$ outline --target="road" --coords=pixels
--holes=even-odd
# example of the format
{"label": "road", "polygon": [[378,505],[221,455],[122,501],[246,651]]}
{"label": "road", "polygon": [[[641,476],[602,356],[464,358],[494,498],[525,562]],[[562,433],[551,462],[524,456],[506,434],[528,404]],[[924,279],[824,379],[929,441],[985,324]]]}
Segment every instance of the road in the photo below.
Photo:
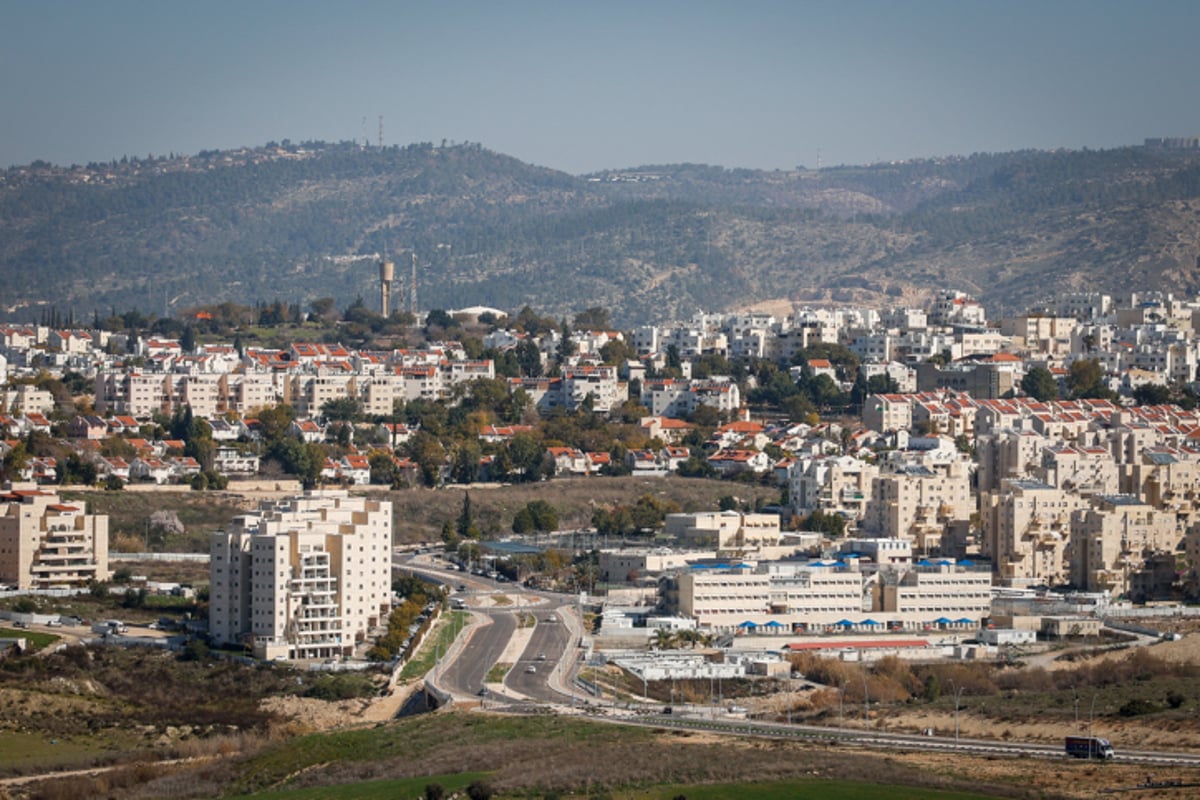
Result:
{"label": "road", "polygon": [[[532,630],[523,630],[529,637],[524,649],[510,657],[514,665],[504,682],[504,689],[492,691],[487,698],[494,703],[562,703],[571,700],[567,687],[573,678],[569,673],[575,662],[575,641],[582,624],[568,615],[574,613],[562,596],[529,590],[519,585],[448,569],[427,557],[395,554],[392,566],[419,574],[447,586],[472,614],[476,622],[465,633],[465,641],[450,651],[440,666],[430,678],[437,686],[461,699],[478,698],[488,673],[504,654],[519,629],[520,618],[535,620]],[[495,604],[496,596],[504,596],[510,603],[500,606]]]}
{"label": "road", "polygon": [[[561,702],[567,699],[551,682],[551,677],[561,677],[563,668],[570,668],[563,662],[572,641],[569,626],[563,622],[564,609],[542,610],[535,615],[537,621],[526,647],[505,681],[505,685],[525,697],[544,702]],[[549,621],[552,616],[556,618],[555,622]]]}

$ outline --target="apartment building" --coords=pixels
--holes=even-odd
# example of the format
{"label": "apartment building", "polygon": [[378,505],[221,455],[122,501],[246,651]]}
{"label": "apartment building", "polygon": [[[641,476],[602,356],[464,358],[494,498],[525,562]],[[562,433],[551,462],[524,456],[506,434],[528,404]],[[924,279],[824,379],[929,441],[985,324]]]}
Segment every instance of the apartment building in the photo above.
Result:
{"label": "apartment building", "polygon": [[970,465],[964,462],[951,462],[941,471],[923,465],[905,464],[895,466],[872,480],[871,498],[867,501],[860,527],[871,535],[887,538],[905,538],[912,541],[916,552],[929,554],[939,552],[942,537],[949,525],[969,520],[975,508],[970,488]]}
{"label": "apartment building", "polygon": [[746,513],[730,510],[721,512],[679,513],[665,515],[665,535],[677,537],[693,546],[727,551],[775,547],[781,543],[780,520],[777,514]]}
{"label": "apartment building", "polygon": [[364,639],[370,628],[382,624],[391,609],[391,583],[392,503],[351,496],[343,491],[316,491],[286,500],[264,503],[257,512],[237,517],[229,530],[211,535],[210,634],[216,642],[251,644],[257,657],[301,659],[331,658],[351,654],[355,642]]}
{"label": "apartment building", "polygon": [[0,581],[25,589],[42,589],[83,586],[92,581],[105,581],[111,577],[108,567],[108,516],[88,514],[82,502],[63,502],[56,492],[45,490],[32,483],[11,485],[0,492]]}
{"label": "apartment building", "polygon": [[879,468],[874,464],[849,456],[830,456],[797,461],[791,471],[789,495],[793,512],[798,515],[808,515],[817,510],[827,513],[838,513],[856,520],[862,515],[872,495],[873,482],[879,475]]}
{"label": "apartment building", "polygon": [[983,554],[993,560],[996,581],[1002,586],[1062,585],[1068,578],[1067,552],[1071,540],[1072,514],[1087,507],[1087,501],[1075,493],[1032,479],[1004,479],[997,490],[983,492],[980,501],[983,530]]}
{"label": "apartment building", "polygon": [[1183,545],[1184,534],[1178,530],[1173,514],[1156,510],[1135,495],[1108,495],[1093,498],[1091,507],[1074,512],[1071,519],[1071,545],[1068,552],[1071,584],[1083,591],[1109,591],[1115,596],[1128,594],[1131,586],[1131,575],[1145,568],[1148,559],[1155,553],[1173,553]]}
{"label": "apartment building", "polygon": [[991,582],[989,569],[950,561],[882,564],[874,575],[866,573],[855,558],[833,561],[759,563],[756,568],[705,568],[697,564],[677,577],[677,591],[670,594],[671,606],[682,615],[694,618],[699,627],[716,632],[785,633],[836,628],[919,629],[949,624],[976,624],[991,611]]}
{"label": "apartment building", "polygon": [[814,566],[772,574],[742,570],[715,570],[691,569],[678,577],[678,613],[695,619],[700,627],[715,632],[734,632],[745,624],[788,632],[810,626],[829,624],[851,616],[857,619],[863,615],[863,575],[855,570],[820,566]]}
{"label": "apartment building", "polygon": [[991,574],[989,568],[958,564],[948,561],[940,561],[936,563],[921,562],[901,568],[889,567],[880,570],[877,595],[878,601],[871,611],[892,615],[907,626],[915,624],[928,625],[939,619],[947,619],[957,624],[976,623],[991,613]]}

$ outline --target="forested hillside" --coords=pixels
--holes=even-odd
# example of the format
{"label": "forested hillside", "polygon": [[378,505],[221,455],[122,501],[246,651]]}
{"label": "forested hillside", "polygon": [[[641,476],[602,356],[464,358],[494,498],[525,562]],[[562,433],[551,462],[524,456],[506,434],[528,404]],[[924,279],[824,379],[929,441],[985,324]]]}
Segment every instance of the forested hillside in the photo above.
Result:
{"label": "forested hillside", "polygon": [[0,172],[0,312],[8,319],[35,320],[43,303],[73,312],[78,319],[130,308],[161,314],[220,300],[305,302],[330,295],[342,306],[361,296],[375,302],[377,270],[369,258],[354,261],[346,256],[388,252],[407,280],[410,252],[418,254],[420,307],[449,308],[480,304],[514,309],[527,304],[557,316],[604,304],[619,324],[691,315],[697,309],[728,309],[768,300],[833,299],[880,303],[942,286],[970,290],[992,306],[1021,307],[1055,292],[1079,288],[1199,290],[1200,152],[1137,148],[1092,152],[1021,152],[851,167],[764,172],[687,164],[637,167],[577,177],[529,165],[472,144],[369,148],[337,143],[283,144],[257,148],[62,168],[40,163]]}

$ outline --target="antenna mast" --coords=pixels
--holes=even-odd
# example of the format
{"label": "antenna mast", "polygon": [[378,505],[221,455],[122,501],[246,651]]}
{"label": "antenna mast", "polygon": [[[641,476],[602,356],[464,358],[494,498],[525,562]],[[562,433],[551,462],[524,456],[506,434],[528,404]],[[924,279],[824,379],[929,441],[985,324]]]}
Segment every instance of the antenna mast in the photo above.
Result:
{"label": "antenna mast", "polygon": [[381,149],[383,148],[383,116],[381,113],[378,117],[378,148]]}
{"label": "antenna mast", "polygon": [[411,258],[412,263],[409,290],[409,311],[414,317],[417,313],[417,256],[414,249]]}

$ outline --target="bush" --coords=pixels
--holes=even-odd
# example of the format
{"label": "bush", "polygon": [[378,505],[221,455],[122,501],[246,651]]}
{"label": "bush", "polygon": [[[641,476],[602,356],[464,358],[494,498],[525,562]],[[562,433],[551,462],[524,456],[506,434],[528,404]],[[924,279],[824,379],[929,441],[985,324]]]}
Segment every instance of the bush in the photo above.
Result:
{"label": "bush", "polygon": [[368,677],[360,674],[328,674],[322,676],[310,687],[304,692],[304,696],[324,700],[339,700],[373,696],[377,693],[375,686]]}
{"label": "bush", "polygon": [[1161,710],[1157,703],[1147,699],[1140,698],[1136,698],[1128,701],[1120,707],[1118,713],[1124,717],[1131,717],[1155,713]]}
{"label": "bush", "polygon": [[467,795],[470,800],[488,800],[492,797],[493,791],[492,787],[488,784],[480,780],[475,780],[467,787]]}
{"label": "bush", "polygon": [[193,638],[187,641],[180,652],[179,661],[201,661],[206,660],[209,656],[209,647],[207,643],[201,639]]}
{"label": "bush", "polygon": [[37,604],[32,598],[23,596],[17,599],[12,606],[14,612],[23,613],[34,613],[37,609]]}

